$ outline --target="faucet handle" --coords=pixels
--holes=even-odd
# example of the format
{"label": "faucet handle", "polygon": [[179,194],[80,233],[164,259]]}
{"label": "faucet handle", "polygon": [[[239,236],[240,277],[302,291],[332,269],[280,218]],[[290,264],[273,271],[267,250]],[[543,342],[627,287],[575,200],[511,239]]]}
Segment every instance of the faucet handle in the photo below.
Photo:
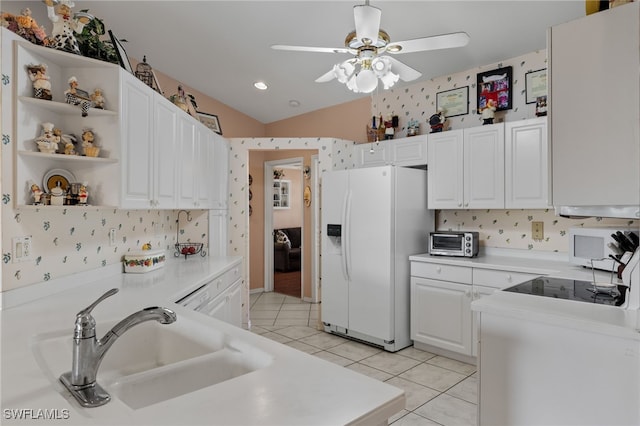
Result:
{"label": "faucet handle", "polygon": [[113,288],[106,292],[90,305],[76,314],[75,332],[74,335],[77,338],[86,338],[95,336],[95,321],[90,313],[97,305],[105,299],[115,294],[119,291],[118,288]]}

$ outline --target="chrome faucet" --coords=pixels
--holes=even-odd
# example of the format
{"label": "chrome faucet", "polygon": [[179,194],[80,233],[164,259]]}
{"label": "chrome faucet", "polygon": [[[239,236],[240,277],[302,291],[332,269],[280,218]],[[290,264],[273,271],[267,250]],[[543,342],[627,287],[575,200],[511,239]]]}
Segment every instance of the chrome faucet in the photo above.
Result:
{"label": "chrome faucet", "polygon": [[118,288],[112,288],[86,308],[79,312],[76,316],[73,340],[72,367],[71,371],[65,373],[60,376],[60,380],[83,407],[95,407],[105,404],[110,401],[110,396],[96,381],[97,371],[105,354],[113,344],[121,335],[134,326],[146,321],[155,320],[162,324],[169,324],[175,322],[177,318],[175,313],[167,308],[159,307],[149,307],[132,314],[118,323],[101,339],[96,339],[96,323],[90,312],[102,301],[118,292]]}

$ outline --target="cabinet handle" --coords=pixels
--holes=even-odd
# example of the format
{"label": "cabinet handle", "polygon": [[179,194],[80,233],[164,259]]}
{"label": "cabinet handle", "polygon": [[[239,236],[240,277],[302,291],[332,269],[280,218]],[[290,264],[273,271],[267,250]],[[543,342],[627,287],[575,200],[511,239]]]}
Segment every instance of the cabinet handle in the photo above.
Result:
{"label": "cabinet handle", "polygon": [[469,205],[469,203],[465,203],[465,207],[468,207]]}
{"label": "cabinet handle", "polygon": [[512,277],[511,275],[507,275],[507,280],[510,284],[512,281]]}
{"label": "cabinet handle", "polygon": [[465,297],[469,298],[473,295],[472,294],[471,290],[466,290],[464,294],[465,294]]}
{"label": "cabinet handle", "polygon": [[461,207],[462,205],[462,203],[458,203],[458,207]]}
{"label": "cabinet handle", "polygon": [[437,274],[438,273],[441,273],[441,267],[438,266],[436,269]]}

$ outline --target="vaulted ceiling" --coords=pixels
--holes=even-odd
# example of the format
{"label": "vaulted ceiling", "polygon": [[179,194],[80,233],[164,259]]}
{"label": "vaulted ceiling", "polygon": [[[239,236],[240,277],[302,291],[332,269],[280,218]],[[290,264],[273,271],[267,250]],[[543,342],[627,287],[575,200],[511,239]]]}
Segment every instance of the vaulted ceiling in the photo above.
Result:
{"label": "vaulted ceiling", "polygon": [[[318,109],[350,101],[368,95],[353,93],[335,80],[325,83],[314,83],[315,79],[331,69],[334,64],[348,59],[350,55],[340,54],[276,51],[269,47],[274,44],[283,44],[328,47],[343,47],[345,36],[354,29],[353,7],[363,0],[335,1],[124,1],[76,0],[74,11],[84,9],[103,20],[118,38],[129,40],[124,45],[129,56],[139,59],[146,55],[149,65],[265,124]],[[396,41],[461,31],[468,32],[471,42],[463,48],[397,55],[398,59],[422,73],[422,80],[471,69],[546,48],[547,27],[584,16],[584,1],[565,1],[472,1],[438,0],[426,1],[372,1],[371,5],[382,9],[381,27]],[[42,2],[17,2],[4,0],[3,10],[16,12],[25,3],[41,16],[46,12]],[[259,80],[265,81],[270,87],[265,91],[258,91],[252,84]],[[45,19],[41,22],[49,32],[51,24]],[[299,102],[299,107],[290,107],[291,99]],[[396,87],[414,83],[399,82]]]}

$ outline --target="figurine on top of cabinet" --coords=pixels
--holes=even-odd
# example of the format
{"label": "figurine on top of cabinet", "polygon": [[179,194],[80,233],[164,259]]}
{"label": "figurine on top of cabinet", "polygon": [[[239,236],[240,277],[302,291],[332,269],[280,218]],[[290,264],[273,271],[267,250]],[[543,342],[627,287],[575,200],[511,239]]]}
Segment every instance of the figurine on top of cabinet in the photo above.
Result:
{"label": "figurine on top of cabinet", "polygon": [[34,97],[39,99],[50,100],[52,99],[51,84],[49,76],[46,73],[48,67],[44,64],[30,64],[26,66],[29,77],[32,82]]}
{"label": "figurine on top of cabinet", "polygon": [[36,20],[32,16],[32,11],[27,7],[22,9],[20,15],[15,15],[5,12],[1,12],[0,17],[2,21],[2,26],[6,27],[6,28],[32,43],[39,45],[48,45],[48,40],[45,30],[37,24]]}
{"label": "figurine on top of cabinet", "polygon": [[31,186],[31,190],[32,196],[34,200],[34,205],[39,205],[43,204],[41,200],[43,193],[40,188],[35,182]]}
{"label": "figurine on top of cabinet", "polygon": [[488,99],[485,107],[480,109],[483,122],[483,125],[493,124],[496,108],[496,101],[492,99]]}
{"label": "figurine on top of cabinet", "polygon": [[105,108],[105,99],[103,95],[102,90],[98,88],[96,88],[93,93],[90,96],[91,101],[93,102],[93,106],[94,108],[103,109]]}
{"label": "figurine on top of cabinet", "polygon": [[416,120],[412,118],[413,119],[410,119],[407,125],[407,137],[409,137],[414,136],[419,134],[419,122]]}
{"label": "figurine on top of cabinet", "polygon": [[395,127],[399,126],[398,125],[398,116],[392,116],[391,114],[387,114],[387,119],[383,122],[385,139],[388,140],[393,139],[395,131]]}
{"label": "figurine on top of cabinet", "polygon": [[80,55],[81,54],[77,40],[74,33],[82,33],[84,26],[90,22],[90,18],[84,14],[76,18],[71,9],[75,4],[69,0],[61,0],[55,9],[53,0],[43,0],[47,7],[47,11],[48,17],[53,24],[51,35],[50,47]]}
{"label": "figurine on top of cabinet", "polygon": [[436,114],[434,114],[429,118],[429,122],[431,129],[431,133],[442,132],[444,129],[446,120],[445,111],[443,107],[439,107]]}
{"label": "figurine on top of cabinet", "polygon": [[75,76],[71,76],[68,80],[69,88],[65,92],[66,103],[74,105],[80,105],[81,107],[83,117],[87,117],[89,108],[93,106],[93,103],[90,98],[87,92],[83,90],[78,88],[78,81]]}
{"label": "figurine on top of cabinet", "polygon": [[58,148],[58,144],[61,140],[53,133],[54,127],[52,123],[47,122],[42,124],[43,132],[42,130],[42,135],[36,138],[35,141],[40,151],[41,152],[49,154],[55,154]]}

